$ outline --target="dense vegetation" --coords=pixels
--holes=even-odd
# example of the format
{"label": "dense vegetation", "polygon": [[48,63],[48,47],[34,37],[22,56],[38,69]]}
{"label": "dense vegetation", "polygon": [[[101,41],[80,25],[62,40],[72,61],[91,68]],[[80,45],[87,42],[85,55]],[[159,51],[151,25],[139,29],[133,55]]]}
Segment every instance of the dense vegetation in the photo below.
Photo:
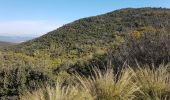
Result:
{"label": "dense vegetation", "polygon": [[169,34],[170,9],[151,8],[148,8],[134,9],[128,8],[130,9],[123,9],[97,16],[86,18],[81,19],[63,26],[39,38],[26,42],[14,47],[12,51],[15,51],[15,53],[21,53],[24,57],[27,56],[31,59],[37,59],[41,58],[41,60],[45,60],[46,64],[46,66],[52,67],[56,67],[57,65],[64,64],[71,65],[76,63],[77,62],[82,62],[82,63],[91,59],[95,56],[98,55],[102,55],[106,53],[110,48],[113,49],[123,41],[122,37],[125,35],[136,32],[140,34],[144,33],[157,32],[161,33],[163,32]]}
{"label": "dense vegetation", "polygon": [[[135,71],[137,65],[144,66],[149,68],[153,65],[158,66],[163,63],[168,64],[170,57],[170,29],[169,31],[170,23],[170,10],[161,8],[143,8],[135,9],[129,8],[127,9],[123,9],[97,16],[86,18],[81,19],[63,26],[38,38],[10,47],[5,47],[0,50],[0,78],[1,76],[0,85],[0,98],[4,99],[13,97],[20,98],[17,96],[25,91],[32,91],[36,90],[43,85],[48,84],[50,87],[55,85],[56,81],[65,85],[70,84],[75,84],[75,79],[74,74],[78,73],[84,75],[84,77],[80,76],[80,78],[85,81],[94,82],[96,85],[95,81],[101,81],[95,78],[101,78],[95,75],[93,79],[86,79],[85,77],[92,77],[90,68],[95,65],[102,71],[106,68],[103,66],[111,66],[114,72],[109,77],[113,78],[115,73],[121,74],[120,72],[124,63],[130,65]],[[78,89],[83,88],[82,84],[77,90],[77,86],[63,87],[69,90],[70,92],[69,88],[75,88],[75,92],[81,93],[85,90]],[[132,92],[123,99],[131,98],[140,94],[134,94],[135,91],[128,90]],[[120,82],[118,77],[118,81],[114,80],[106,80],[111,86]],[[65,96],[70,94],[65,94],[66,90],[61,86],[57,91],[64,93]],[[88,96],[94,98],[99,98],[101,95],[97,93],[94,96],[93,93]],[[143,98],[146,96],[152,96],[158,94],[146,94]],[[154,72],[157,68],[152,68]],[[146,91],[141,90],[142,88],[138,90],[145,92]],[[140,73],[142,74],[143,68]],[[169,79],[169,74],[167,74],[167,75]],[[140,81],[139,79],[134,81]],[[105,95],[113,96],[109,94]],[[166,69],[160,69],[163,70],[168,70]],[[133,82],[136,84],[138,82]],[[123,81],[121,78],[120,81]],[[147,71],[150,69],[146,69]],[[122,98],[124,94],[123,92]]]}

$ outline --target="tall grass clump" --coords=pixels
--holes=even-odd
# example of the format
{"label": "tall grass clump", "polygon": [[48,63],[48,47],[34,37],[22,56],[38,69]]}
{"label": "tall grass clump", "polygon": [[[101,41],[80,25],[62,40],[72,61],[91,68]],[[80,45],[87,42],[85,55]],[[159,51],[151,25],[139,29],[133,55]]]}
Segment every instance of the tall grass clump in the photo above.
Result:
{"label": "tall grass clump", "polygon": [[77,77],[81,84],[89,93],[90,94],[96,98],[93,100],[131,100],[135,97],[134,93],[138,91],[140,89],[135,85],[137,84],[133,83],[131,79],[132,79],[133,75],[133,71],[129,69],[125,69],[121,71],[119,75],[117,74],[113,74],[113,70],[111,69],[109,69],[104,72],[103,72],[100,70],[95,68],[93,69],[94,75],[91,76],[93,77],[88,78],[80,76],[77,76]]}
{"label": "tall grass clump", "polygon": [[94,74],[90,77],[86,77],[82,75],[78,74],[75,75],[76,79],[75,78],[76,85],[63,85],[60,83],[58,83],[57,82],[56,87],[51,87],[47,86],[47,87],[34,92],[28,92],[21,96],[21,100],[65,100],[114,100],[131,100],[136,97],[135,96],[134,93],[138,91],[139,91],[139,89],[136,85],[136,84],[132,82],[133,72],[131,69],[125,69],[121,71],[119,75],[118,74],[114,74],[112,69],[109,69],[105,71],[102,71],[96,68],[94,68],[92,72]]}
{"label": "tall grass clump", "polygon": [[158,67],[158,68],[146,66],[142,68],[140,66],[135,72],[135,74],[134,81],[140,89],[142,93],[143,94],[137,95],[138,100],[139,99],[146,100],[169,100],[170,98],[170,75],[168,71],[168,66],[165,66],[165,67],[161,65],[161,66]]}
{"label": "tall grass clump", "polygon": [[84,90],[86,89],[81,89],[81,88],[77,86],[73,86],[69,85],[65,86],[61,83],[57,82],[56,86],[54,87],[48,86],[46,87],[33,92],[28,92],[24,94],[24,95],[20,97],[21,99],[22,100],[93,100],[90,94],[89,94]]}
{"label": "tall grass clump", "polygon": [[123,67],[119,72],[115,74],[112,68],[109,68],[105,70],[104,69],[92,68],[90,77],[88,76],[80,74],[74,74],[74,83],[71,83],[65,84],[57,82],[55,87],[48,86],[45,88],[40,89],[36,91],[26,93],[21,96],[21,100],[169,100],[170,98],[170,76],[168,66],[165,66],[161,65],[158,67],[145,66],[147,65],[133,69],[130,67]]}

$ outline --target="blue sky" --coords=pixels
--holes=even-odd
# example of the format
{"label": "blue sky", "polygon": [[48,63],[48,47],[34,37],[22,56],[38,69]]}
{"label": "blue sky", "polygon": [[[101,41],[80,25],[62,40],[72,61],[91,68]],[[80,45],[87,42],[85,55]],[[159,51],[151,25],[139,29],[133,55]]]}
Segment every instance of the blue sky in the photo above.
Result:
{"label": "blue sky", "polygon": [[105,13],[118,9],[130,7],[134,8],[145,7],[163,7],[170,8],[170,0],[0,0],[0,35],[33,35],[40,36],[65,24],[81,18],[86,17],[93,16]]}

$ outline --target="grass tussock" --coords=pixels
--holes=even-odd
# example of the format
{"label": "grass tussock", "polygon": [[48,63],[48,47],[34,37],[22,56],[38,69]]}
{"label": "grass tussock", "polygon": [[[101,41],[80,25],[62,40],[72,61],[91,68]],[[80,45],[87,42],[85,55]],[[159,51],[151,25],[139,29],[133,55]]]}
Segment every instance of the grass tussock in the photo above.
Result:
{"label": "grass tussock", "polygon": [[114,74],[112,69],[108,69],[104,71],[97,68],[94,68],[92,71],[93,74],[89,77],[86,77],[82,75],[78,74],[75,75],[76,79],[75,81],[76,85],[71,84],[65,85],[62,84],[57,82],[56,86],[52,87],[48,86],[45,88],[40,89],[34,92],[28,92],[21,96],[21,100],[74,100],[169,100],[170,98],[170,75],[168,71],[168,67],[166,66],[161,66],[157,68],[154,67],[152,68],[146,66],[144,67],[140,67],[136,69],[128,68],[121,70],[118,74]]}
{"label": "grass tussock", "polygon": [[135,73],[134,81],[140,89],[142,92],[142,96],[141,94],[137,97],[139,98],[147,100],[169,100],[170,98],[170,73],[168,71],[168,66],[161,66],[163,65],[159,66],[160,67],[155,69],[154,67],[150,68],[148,67],[150,66],[147,66],[143,68],[139,68]]}
{"label": "grass tussock", "polygon": [[39,91],[29,92],[25,93],[22,97],[21,95],[21,100],[93,100],[90,94],[89,94],[84,90],[86,89],[81,89],[80,87],[68,85],[69,86],[63,86],[63,84],[62,83],[58,83],[58,81],[55,87],[48,86],[44,88],[37,90]]}
{"label": "grass tussock", "polygon": [[112,69],[109,69],[104,72],[98,69],[93,69],[94,74],[93,76],[89,78],[83,77],[78,75],[77,78],[81,84],[86,90],[87,88],[88,93],[93,95],[92,96],[96,99],[93,100],[110,100],[114,98],[115,99],[122,100],[122,99],[126,100],[130,100],[134,98],[135,96],[136,95],[132,94],[140,89],[131,81],[131,79],[133,76],[132,70],[126,69],[121,71],[119,77],[118,75],[114,75]]}

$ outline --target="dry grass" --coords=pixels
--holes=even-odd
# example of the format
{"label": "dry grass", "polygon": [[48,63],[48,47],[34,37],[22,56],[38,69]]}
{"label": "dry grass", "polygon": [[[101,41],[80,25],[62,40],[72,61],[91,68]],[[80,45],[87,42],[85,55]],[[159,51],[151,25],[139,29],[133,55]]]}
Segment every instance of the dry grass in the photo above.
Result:
{"label": "dry grass", "polygon": [[21,100],[169,100],[170,98],[170,78],[167,66],[161,66],[157,68],[150,68],[146,66],[142,68],[140,67],[134,70],[130,68],[126,68],[120,71],[119,74],[114,74],[112,69],[108,69],[104,71],[98,70],[100,69],[94,68],[92,71],[92,76],[88,78],[82,75],[77,74],[75,75],[76,79],[76,81],[75,79],[76,85],[67,85],[67,86],[60,83],[57,83],[55,88],[49,86],[47,87],[31,93],[29,92],[21,96]]}
{"label": "dry grass", "polygon": [[45,88],[40,89],[37,91],[30,93],[32,92],[29,92],[25,93],[22,97],[21,95],[21,100],[93,100],[90,94],[86,93],[85,89],[81,89],[80,87],[74,86],[63,86],[63,84],[59,83],[57,83],[55,87],[52,87],[48,86]]}
{"label": "dry grass", "polygon": [[117,100],[130,100],[134,98],[135,96],[136,95],[132,94],[140,89],[131,81],[131,79],[133,76],[133,74],[131,70],[126,69],[121,71],[121,75],[118,76],[113,74],[113,70],[111,69],[106,70],[106,72],[102,72],[101,70],[95,68],[93,71],[96,74],[90,78],[88,78],[77,75],[77,78],[81,84],[86,90],[87,88],[88,93],[92,95],[95,99],[93,100],[112,100],[113,98]]}
{"label": "dry grass", "polygon": [[135,83],[137,83],[138,87],[140,87],[141,92],[142,90],[142,96],[141,94],[137,97],[145,100],[169,100],[170,98],[170,75],[168,71],[168,67],[166,66],[161,66],[163,65],[159,66],[160,67],[155,69],[154,67],[150,68],[148,67],[150,66],[143,67],[145,68],[140,68],[136,71],[135,72]]}

